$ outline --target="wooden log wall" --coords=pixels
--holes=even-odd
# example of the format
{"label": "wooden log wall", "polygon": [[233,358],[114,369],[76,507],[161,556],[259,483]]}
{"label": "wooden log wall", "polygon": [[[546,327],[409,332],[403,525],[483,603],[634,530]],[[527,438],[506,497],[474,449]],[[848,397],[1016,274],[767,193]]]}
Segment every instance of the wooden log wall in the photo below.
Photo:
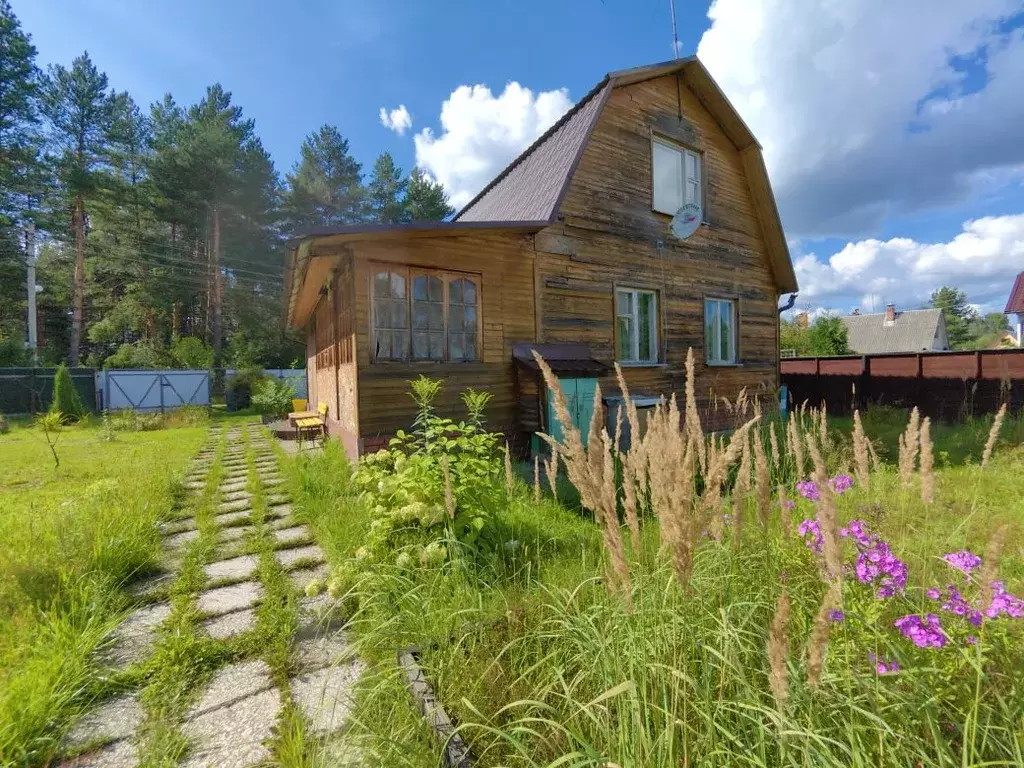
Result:
{"label": "wooden log wall", "polygon": [[[625,378],[636,395],[682,394],[685,384],[685,356],[691,346],[697,358],[695,391],[707,410],[722,396],[733,400],[743,387],[752,395],[773,393],[777,387],[778,293],[740,152],[684,83],[672,75],[615,89],[597,123],[561,206],[559,223],[536,235],[539,342],[587,342],[596,358],[612,363],[616,358],[614,293],[617,286],[651,289],[658,293],[661,355],[658,365],[627,368]],[[706,222],[688,240],[680,241],[669,232],[670,217],[652,211],[652,132],[678,142],[702,154]],[[708,366],[704,363],[704,297],[735,298],[739,313],[739,366]],[[618,392],[614,376],[600,382],[605,392]]]}
{"label": "wooden log wall", "polygon": [[[515,420],[511,345],[534,338],[534,301],[532,236],[507,234],[494,236],[479,235],[436,238],[417,238],[391,243],[360,242],[354,245],[355,348],[358,371],[359,431],[364,439],[409,428],[415,413],[415,405],[409,395],[409,382],[421,375],[443,379],[444,386],[435,406],[440,414],[460,419],[466,412],[458,394],[469,387],[486,390],[494,396],[486,413],[489,428],[500,431],[512,431]],[[474,362],[397,362],[371,361],[370,295],[373,264],[388,263],[469,273],[480,277],[480,311],[482,320],[482,337],[479,341],[480,359]]]}

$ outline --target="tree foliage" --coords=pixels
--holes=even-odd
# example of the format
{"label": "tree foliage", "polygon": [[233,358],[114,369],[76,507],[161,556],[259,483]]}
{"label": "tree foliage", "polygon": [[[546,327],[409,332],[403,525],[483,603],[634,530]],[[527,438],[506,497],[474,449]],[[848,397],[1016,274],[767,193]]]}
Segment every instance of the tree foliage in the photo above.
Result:
{"label": "tree foliage", "polygon": [[949,344],[951,349],[964,349],[971,343],[973,336],[971,330],[971,322],[977,318],[977,312],[968,302],[966,294],[960,289],[944,286],[932,292],[930,299],[931,306],[942,310],[944,317]]}
{"label": "tree foliage", "polygon": [[786,350],[795,350],[797,356],[829,356],[849,354],[847,327],[838,315],[822,314],[817,317],[814,322],[805,327],[798,321],[781,320],[780,331],[780,348]]}
{"label": "tree foliage", "polygon": [[21,361],[27,310],[22,225],[33,220],[37,226],[41,361],[51,365],[63,360],[112,367],[206,365],[208,350],[214,363],[234,367],[287,367],[305,358],[304,346],[295,333],[282,330],[283,241],[311,228],[379,221],[391,223],[445,218],[454,213],[441,186],[416,170],[406,177],[387,152],[379,156],[367,181],[339,127],[324,125],[304,138],[292,171],[281,178],[258,135],[256,125],[223,85],[214,82],[195,104],[179,103],[170,92],[147,108],[116,87],[86,53],[40,73],[30,36],[23,31],[7,0],[0,0],[0,343],[2,360]]}

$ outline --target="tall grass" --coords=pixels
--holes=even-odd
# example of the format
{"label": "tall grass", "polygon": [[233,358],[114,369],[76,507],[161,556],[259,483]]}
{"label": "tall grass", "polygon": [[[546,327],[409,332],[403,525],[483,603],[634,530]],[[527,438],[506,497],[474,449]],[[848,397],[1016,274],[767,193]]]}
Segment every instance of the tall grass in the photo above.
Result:
{"label": "tall grass", "polygon": [[177,478],[188,456],[198,448],[205,430],[201,428],[120,436],[114,441],[104,440],[101,428],[86,425],[67,428],[57,448],[61,461],[57,472],[44,441],[32,427],[15,427],[0,439],[0,712],[0,765],[43,765],[54,752],[66,723],[83,705],[98,681],[91,657],[129,604],[122,587],[133,577],[153,568],[161,555],[156,521],[167,515],[181,489]]}
{"label": "tall grass", "polygon": [[[408,570],[381,562],[342,596],[362,653],[375,664],[362,690],[354,731],[384,765],[437,766],[439,749],[415,717],[394,662],[394,650],[415,643],[429,678],[481,765],[535,766],[1020,765],[1024,759],[1024,620],[986,620],[973,644],[924,591],[960,578],[940,556],[963,548],[986,553],[977,585],[1000,577],[1014,595],[1024,587],[1024,452],[1005,443],[1020,437],[1020,420],[979,420],[958,429],[943,425],[913,426],[899,472],[895,460],[910,417],[892,412],[857,414],[856,423],[801,408],[772,439],[772,424],[739,399],[728,407],[741,428],[727,441],[703,435],[690,404],[667,403],[651,418],[644,437],[625,450],[598,425],[585,447],[567,420],[557,453],[586,510],[576,515],[547,495],[537,504],[530,484],[514,480],[499,519],[507,544],[484,569],[443,566]],[[374,518],[372,494],[356,497],[347,481],[350,469],[334,449],[297,465],[299,513],[309,517],[336,568],[347,568]],[[863,520],[909,569],[907,589],[883,599],[847,569],[856,553],[845,530],[852,519]],[[918,648],[892,626],[896,617],[942,612],[951,641],[943,648]],[[790,529],[800,519],[821,528],[821,554]],[[853,471],[862,480],[849,490],[832,490],[835,476]],[[795,483],[815,478],[817,503],[796,493]],[[996,432],[987,468],[978,466],[992,432]]]}

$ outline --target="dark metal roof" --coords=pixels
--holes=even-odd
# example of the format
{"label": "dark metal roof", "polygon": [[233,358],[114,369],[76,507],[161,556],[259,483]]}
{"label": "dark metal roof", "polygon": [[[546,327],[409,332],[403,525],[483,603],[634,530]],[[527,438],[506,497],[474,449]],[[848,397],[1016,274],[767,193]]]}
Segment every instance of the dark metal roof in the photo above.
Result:
{"label": "dark metal roof", "polygon": [[541,228],[549,224],[547,220],[515,220],[503,219],[490,221],[417,221],[399,224],[377,223],[362,223],[312,228],[298,234],[286,243],[286,248],[293,249],[302,241],[309,238],[343,235],[367,235],[413,233],[429,233],[458,235],[468,230],[490,229]]}
{"label": "dark metal roof", "polygon": [[1016,278],[1015,282],[1008,299],[1004,314],[1024,314],[1024,272],[1021,272]]}
{"label": "dark metal roof", "polygon": [[564,193],[581,156],[597,118],[612,86],[606,77],[598,84],[475,196],[457,215],[456,221],[462,222],[513,219],[553,221]]}
{"label": "dark metal roof", "polygon": [[532,354],[535,349],[555,374],[572,374],[578,376],[603,376],[610,372],[610,366],[595,359],[591,355],[586,344],[542,344],[520,343],[513,345],[513,357],[516,363],[529,370],[539,372],[539,367]]}

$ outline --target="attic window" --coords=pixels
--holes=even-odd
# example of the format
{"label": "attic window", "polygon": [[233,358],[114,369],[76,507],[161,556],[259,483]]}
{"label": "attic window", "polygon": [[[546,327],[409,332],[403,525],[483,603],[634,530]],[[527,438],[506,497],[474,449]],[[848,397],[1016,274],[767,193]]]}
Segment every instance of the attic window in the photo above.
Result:
{"label": "attic window", "polygon": [[652,210],[674,216],[681,206],[686,203],[696,203],[702,206],[701,179],[701,156],[695,152],[655,136],[652,142]]}

